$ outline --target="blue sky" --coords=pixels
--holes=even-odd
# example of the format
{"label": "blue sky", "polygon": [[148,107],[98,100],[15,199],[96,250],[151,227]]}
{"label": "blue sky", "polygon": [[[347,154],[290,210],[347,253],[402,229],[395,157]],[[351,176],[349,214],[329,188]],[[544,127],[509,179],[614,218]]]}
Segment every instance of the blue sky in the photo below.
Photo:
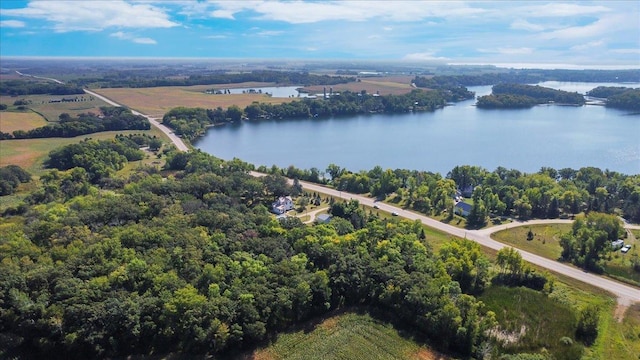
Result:
{"label": "blue sky", "polygon": [[519,65],[535,64],[541,67],[640,67],[640,1],[483,1],[452,2],[422,1],[185,1],[122,0],[29,1],[3,0],[0,4],[0,56],[117,57],[186,57],[211,58],[406,60],[416,62],[469,63]]}

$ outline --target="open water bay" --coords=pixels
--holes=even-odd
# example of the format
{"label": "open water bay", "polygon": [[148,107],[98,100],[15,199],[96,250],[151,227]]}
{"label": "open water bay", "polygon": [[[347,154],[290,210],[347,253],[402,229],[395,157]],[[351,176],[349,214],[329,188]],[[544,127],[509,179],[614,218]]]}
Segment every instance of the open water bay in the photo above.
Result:
{"label": "open water bay", "polygon": [[[381,114],[334,118],[245,122],[214,127],[208,130],[205,136],[194,142],[197,148],[223,159],[239,158],[256,165],[287,167],[291,165],[306,169],[315,167],[323,171],[331,162],[352,171],[368,170],[377,165],[393,169],[400,168],[438,172],[444,175],[457,165],[479,165],[491,171],[500,166],[533,173],[543,166],[556,168],[594,166],[627,174],[640,174],[640,115],[593,105],[579,107],[547,105],[521,110],[485,110],[474,107],[475,100],[468,100],[435,111],[393,115]],[[583,93],[599,85],[636,87],[640,84],[606,84],[546,82],[539,85]],[[478,96],[490,93],[491,86],[469,87]]]}

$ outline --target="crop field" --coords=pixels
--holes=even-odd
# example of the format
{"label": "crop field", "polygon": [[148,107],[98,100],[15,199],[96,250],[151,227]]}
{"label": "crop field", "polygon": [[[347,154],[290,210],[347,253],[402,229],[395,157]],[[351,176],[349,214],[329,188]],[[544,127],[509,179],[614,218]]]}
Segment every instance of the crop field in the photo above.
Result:
{"label": "crop field", "polygon": [[[61,113],[67,113],[73,117],[81,113],[86,113],[91,112],[96,113],[100,112],[99,108],[102,106],[110,106],[101,100],[85,94],[79,94],[75,95],[31,95],[12,97],[4,96],[0,96],[0,103],[7,104],[10,110],[16,100],[24,99],[31,102],[25,106],[42,115],[48,121],[57,121]],[[53,103],[49,100],[64,98],[77,98],[82,101],[70,102],[57,102]]]}
{"label": "crop field", "polygon": [[11,133],[16,130],[23,130],[27,131],[36,128],[44,126],[47,124],[46,120],[38,114],[33,112],[14,112],[2,111],[0,114],[0,132]]}
{"label": "crop field", "polygon": [[415,359],[432,360],[449,359],[402,336],[392,326],[372,318],[368,315],[361,315],[354,313],[346,313],[327,318],[317,324],[312,324],[306,328],[280,334],[276,340],[269,346],[244,357],[244,359],[266,360],[285,359],[293,360],[322,359],[326,360],[335,359]]}
{"label": "crop field", "polygon": [[370,94],[378,93],[381,95],[390,95],[388,94],[399,95],[408,93],[413,89],[410,84],[413,77],[409,76],[396,76],[392,77],[380,77],[362,78],[360,82],[352,82],[344,84],[339,84],[328,86],[317,86],[303,87],[304,91],[311,93],[322,93],[325,87],[328,93],[331,87],[335,92],[346,91],[358,92],[365,90]]}
{"label": "crop field", "polygon": [[[114,138],[116,134],[135,134],[146,133],[160,137],[160,132],[152,128],[152,130],[144,131],[129,131],[105,132],[83,135],[71,138],[55,138],[33,139],[5,140],[0,141],[0,167],[12,164],[17,165],[35,175],[40,175],[48,170],[43,167],[43,163],[50,151],[61,146],[79,142],[87,138],[98,139],[110,139]],[[168,142],[163,136],[163,141]]]}
{"label": "crop field", "polygon": [[232,105],[236,105],[243,108],[255,102],[278,104],[296,100],[291,98],[275,98],[262,94],[227,94],[217,95],[204,93],[205,89],[218,88],[251,87],[257,84],[250,84],[204,85],[182,87],[125,88],[113,88],[95,89],[94,91],[118,103],[123,104],[142,113],[156,117],[161,117],[170,110],[176,107],[199,107],[209,109],[214,109],[218,107],[225,109]]}

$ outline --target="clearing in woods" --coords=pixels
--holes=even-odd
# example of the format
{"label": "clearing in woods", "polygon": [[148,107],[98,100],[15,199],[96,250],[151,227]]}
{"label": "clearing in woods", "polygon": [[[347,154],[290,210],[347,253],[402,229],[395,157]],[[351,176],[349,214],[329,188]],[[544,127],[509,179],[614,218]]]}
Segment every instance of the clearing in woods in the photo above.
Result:
{"label": "clearing in woods", "polygon": [[279,334],[276,340],[270,346],[255,351],[241,358],[248,360],[295,359],[313,359],[321,358],[326,360],[335,359],[403,359],[442,360],[449,358],[418,344],[410,339],[401,336],[397,330],[390,325],[369,316],[349,312],[326,318],[317,323],[310,323],[304,328]]}

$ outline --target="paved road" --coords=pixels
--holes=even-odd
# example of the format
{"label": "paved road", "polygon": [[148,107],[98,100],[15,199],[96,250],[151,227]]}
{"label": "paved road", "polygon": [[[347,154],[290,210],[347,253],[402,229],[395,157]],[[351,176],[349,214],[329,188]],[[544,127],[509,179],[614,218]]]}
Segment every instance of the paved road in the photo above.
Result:
{"label": "paved road", "polygon": [[[167,127],[159,122],[158,119],[152,117],[141,113],[132,109],[132,113],[135,115],[139,115],[147,118],[150,123],[161,131],[168,136],[177,149],[181,151],[189,151],[189,147],[177,136]],[[85,93],[89,94],[98,98],[114,106],[121,107],[124,106],[111,100],[104,96],[84,88]]]}
{"label": "paved road", "polygon": [[[399,216],[412,220],[418,220],[429,226],[452,235],[469,239],[489,248],[499,250],[508,245],[501,243],[490,238],[491,233],[508,228],[530,224],[571,222],[568,220],[535,220],[527,222],[516,222],[480,230],[466,230],[449,225],[428,217],[387,204],[378,202],[374,199],[359,195],[344,192],[332,189],[316,184],[300,181],[300,183],[305,190],[319,192],[344,199],[357,199],[361,204],[369,206],[377,205],[381,210],[389,212],[397,212]],[[635,302],[640,302],[640,288],[618,282],[593,274],[585,272],[580,269],[521,250],[517,249],[526,261],[560,274],[573,278],[608,291],[617,296],[618,303],[627,306]],[[260,176],[258,172],[251,175]]]}

